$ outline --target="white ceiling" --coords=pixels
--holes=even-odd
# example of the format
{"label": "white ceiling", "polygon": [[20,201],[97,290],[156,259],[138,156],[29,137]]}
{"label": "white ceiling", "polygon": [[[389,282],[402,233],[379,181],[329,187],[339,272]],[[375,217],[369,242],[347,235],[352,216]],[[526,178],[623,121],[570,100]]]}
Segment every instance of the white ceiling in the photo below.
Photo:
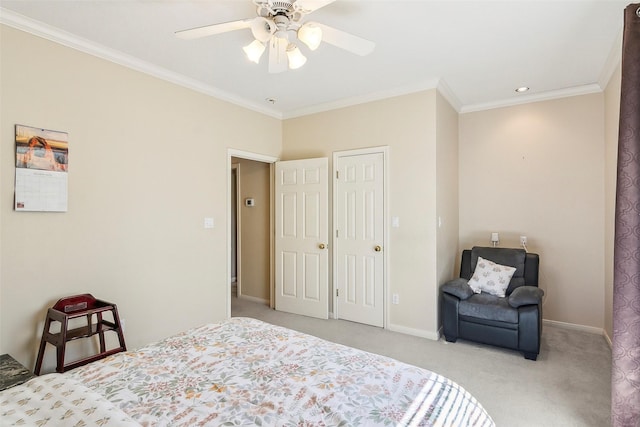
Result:
{"label": "white ceiling", "polygon": [[[305,20],[313,20],[374,41],[377,47],[369,56],[361,57],[327,44],[312,52],[300,46],[308,61],[302,68],[278,74],[268,74],[266,54],[258,65],[247,60],[241,48],[253,39],[249,28],[196,40],[182,40],[174,37],[174,31],[216,23],[255,17],[255,7],[250,0],[122,0],[29,0],[0,0],[0,22],[59,42],[276,117],[285,118],[438,86],[457,110],[462,112],[600,90],[617,62],[615,46],[620,43],[624,9],[629,0],[517,1],[389,1],[339,0],[308,15]],[[514,89],[525,84],[532,89],[524,95],[514,93]],[[272,105],[266,98],[277,100]]]}

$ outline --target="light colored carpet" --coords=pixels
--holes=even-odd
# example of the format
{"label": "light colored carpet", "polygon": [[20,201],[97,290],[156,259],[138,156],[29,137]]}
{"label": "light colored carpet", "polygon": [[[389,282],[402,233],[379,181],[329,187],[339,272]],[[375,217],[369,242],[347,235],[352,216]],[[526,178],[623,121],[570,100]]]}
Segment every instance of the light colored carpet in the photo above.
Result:
{"label": "light colored carpet", "polygon": [[536,426],[588,426],[601,427],[610,425],[611,363],[611,352],[603,336],[544,325],[541,352],[536,362],[525,360],[521,353],[459,340],[454,344],[442,340],[435,341],[393,332],[378,328],[341,320],[322,320],[275,311],[264,305],[242,299],[232,298],[232,316],[251,317],[317,336],[324,339],[386,356],[436,372],[458,382],[478,399],[500,427]]}

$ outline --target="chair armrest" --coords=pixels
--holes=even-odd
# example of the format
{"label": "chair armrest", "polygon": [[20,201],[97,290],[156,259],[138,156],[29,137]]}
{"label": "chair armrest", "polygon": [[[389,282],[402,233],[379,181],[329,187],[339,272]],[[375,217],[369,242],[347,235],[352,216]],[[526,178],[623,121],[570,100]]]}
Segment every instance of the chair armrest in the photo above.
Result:
{"label": "chair armrest", "polygon": [[509,297],[508,301],[511,307],[516,308],[525,305],[534,305],[540,303],[543,295],[544,295],[544,291],[535,286],[520,286],[513,291]]}
{"label": "chair armrest", "polygon": [[471,288],[468,284],[468,280],[462,278],[458,278],[445,283],[441,287],[442,292],[455,296],[461,300],[464,300],[475,294]]}

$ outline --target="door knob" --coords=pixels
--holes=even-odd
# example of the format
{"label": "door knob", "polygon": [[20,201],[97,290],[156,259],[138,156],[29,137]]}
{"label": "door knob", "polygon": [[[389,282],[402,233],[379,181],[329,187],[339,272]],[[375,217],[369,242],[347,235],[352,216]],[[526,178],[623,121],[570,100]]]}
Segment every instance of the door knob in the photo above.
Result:
{"label": "door knob", "polygon": [[322,243],[321,243],[318,245],[319,249],[324,249],[326,248],[326,244]]}
{"label": "door knob", "polygon": [[380,245],[376,245],[374,248],[374,249],[376,252],[380,252],[382,251],[382,247]]}

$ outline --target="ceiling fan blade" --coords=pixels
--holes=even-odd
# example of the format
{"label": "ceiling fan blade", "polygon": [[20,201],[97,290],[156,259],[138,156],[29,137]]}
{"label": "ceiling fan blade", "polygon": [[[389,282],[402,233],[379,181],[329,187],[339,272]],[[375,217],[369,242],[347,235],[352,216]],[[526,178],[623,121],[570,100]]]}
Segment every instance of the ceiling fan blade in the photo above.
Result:
{"label": "ceiling fan blade", "polygon": [[286,50],[288,42],[286,39],[276,37],[272,37],[269,42],[269,73],[278,73],[282,72],[287,71],[288,67],[288,59],[286,54]]}
{"label": "ceiling fan blade", "polygon": [[369,55],[375,48],[375,43],[357,36],[351,34],[323,24],[315,23],[317,25],[322,29],[322,41],[361,56]]}
{"label": "ceiling fan blade", "polygon": [[184,30],[176,31],[175,34],[179,38],[188,40],[214,35],[246,28],[250,28],[252,22],[255,18],[228,22],[210,25]]}
{"label": "ceiling fan blade", "polygon": [[307,14],[312,12],[336,1],[337,0],[296,0],[294,4],[294,8],[302,13]]}

